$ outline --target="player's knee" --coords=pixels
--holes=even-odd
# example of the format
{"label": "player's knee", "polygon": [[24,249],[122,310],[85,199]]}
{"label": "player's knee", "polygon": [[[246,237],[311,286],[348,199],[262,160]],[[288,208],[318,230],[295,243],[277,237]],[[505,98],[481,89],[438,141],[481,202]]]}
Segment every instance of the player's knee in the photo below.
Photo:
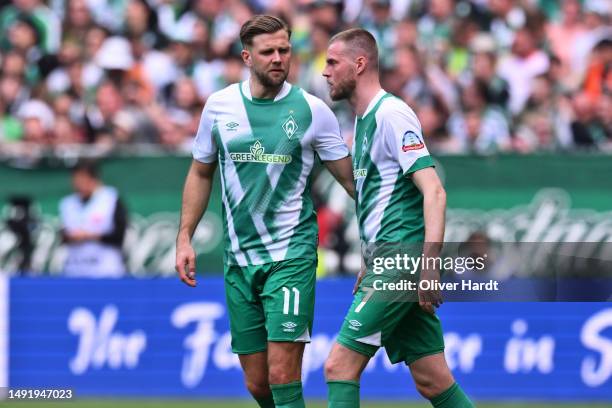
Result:
{"label": "player's knee", "polygon": [[279,366],[275,367],[269,367],[269,384],[287,384],[299,380],[300,374],[298,373],[293,373],[288,367]]}
{"label": "player's knee", "polygon": [[419,380],[421,381],[415,381],[416,386],[417,390],[423,397],[427,399],[431,399],[437,395],[439,395],[440,394],[436,392],[436,389],[435,384],[432,383],[424,380]]}
{"label": "player's knee", "polygon": [[264,381],[253,381],[247,380],[246,385],[249,392],[254,398],[264,398],[271,395],[271,390],[268,383]]}
{"label": "player's knee", "polygon": [[453,381],[451,377],[448,376],[443,373],[439,373],[439,375],[421,375],[414,378],[417,390],[423,397],[429,400],[439,395],[449,388]]}
{"label": "player's knee", "polygon": [[342,360],[336,356],[332,353],[325,362],[324,367],[324,375],[327,380],[337,380],[342,379],[350,374],[346,371],[349,371],[347,367],[344,367]]}

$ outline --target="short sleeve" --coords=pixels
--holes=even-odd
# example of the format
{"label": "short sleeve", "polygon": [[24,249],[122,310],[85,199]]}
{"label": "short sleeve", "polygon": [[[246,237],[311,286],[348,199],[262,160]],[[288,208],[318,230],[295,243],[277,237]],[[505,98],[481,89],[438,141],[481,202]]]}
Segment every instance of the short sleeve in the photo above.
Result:
{"label": "short sleeve", "polygon": [[332,161],[341,159],[349,156],[349,150],[341,135],[339,124],[335,116],[329,107],[321,100],[311,97],[312,117],[314,132],[312,146],[322,161]]}
{"label": "short sleeve", "polygon": [[414,112],[403,102],[396,100],[389,100],[384,103],[376,114],[377,123],[380,128],[379,134],[383,135],[388,153],[391,155],[392,159],[397,160],[402,169],[404,175],[411,174],[418,170],[428,167],[433,167],[434,163],[425,145],[420,124]]}
{"label": "short sleeve", "polygon": [[200,162],[207,163],[212,163],[217,160],[218,152],[218,148],[213,136],[213,128],[215,125],[215,118],[211,107],[213,103],[212,100],[210,96],[203,110],[195,140],[194,140],[192,152],[194,159]]}

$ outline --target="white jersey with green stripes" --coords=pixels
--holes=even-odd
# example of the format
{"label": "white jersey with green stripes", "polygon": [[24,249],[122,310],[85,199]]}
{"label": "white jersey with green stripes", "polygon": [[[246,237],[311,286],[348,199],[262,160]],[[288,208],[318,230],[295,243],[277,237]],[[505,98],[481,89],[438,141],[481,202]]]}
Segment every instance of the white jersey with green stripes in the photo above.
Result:
{"label": "white jersey with green stripes", "polygon": [[356,188],[356,209],[361,240],[365,243],[380,242],[423,242],[424,237],[423,196],[409,176],[415,171],[432,166],[433,162],[424,143],[420,124],[414,112],[405,102],[382,90],[371,101],[362,117],[356,118],[353,147],[353,170]]}
{"label": "white jersey with green stripes", "polygon": [[275,99],[259,99],[251,96],[248,80],[238,84],[234,84],[209,96],[203,111],[193,150],[194,159],[206,163],[219,162],[222,188],[223,211],[226,222],[224,226],[226,263],[239,266],[255,265],[295,258],[316,259],[317,233],[316,218],[310,192],[310,177],[316,155],[323,161],[337,160],[349,156],[348,149],[340,135],[338,122],[329,107],[321,100],[286,82]]}

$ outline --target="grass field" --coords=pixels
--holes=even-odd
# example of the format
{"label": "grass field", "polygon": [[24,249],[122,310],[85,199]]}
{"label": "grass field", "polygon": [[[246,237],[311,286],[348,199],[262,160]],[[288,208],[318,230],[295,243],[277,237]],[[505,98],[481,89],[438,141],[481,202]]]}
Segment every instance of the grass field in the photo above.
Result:
{"label": "grass field", "polygon": [[[187,400],[113,400],[86,400],[76,399],[71,401],[47,402],[43,401],[29,402],[16,402],[0,401],[0,407],[4,408],[15,407],[50,407],[107,408],[165,408],[169,407],[186,408],[257,408],[256,403],[247,400],[235,401]],[[601,408],[610,407],[610,404],[585,403],[505,403],[483,402],[477,404],[477,408]],[[360,407],[365,408],[431,408],[428,403],[410,403],[363,401]],[[326,402],[308,402],[307,408],[327,408]]]}

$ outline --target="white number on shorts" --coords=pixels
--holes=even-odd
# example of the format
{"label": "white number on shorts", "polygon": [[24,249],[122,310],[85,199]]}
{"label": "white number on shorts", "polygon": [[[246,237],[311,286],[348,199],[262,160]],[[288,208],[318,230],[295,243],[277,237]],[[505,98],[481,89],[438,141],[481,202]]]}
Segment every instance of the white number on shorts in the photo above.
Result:
{"label": "white number on shorts", "polygon": [[374,288],[372,287],[370,288],[366,287],[362,288],[362,289],[366,294],[363,298],[362,300],[355,310],[355,313],[359,313],[365,305],[368,300],[370,299],[374,292]]}
{"label": "white number on shorts", "polygon": [[289,313],[291,292],[293,290],[294,296],[293,313],[295,316],[299,315],[299,309],[300,293],[297,288],[291,288],[291,291],[286,287],[282,287],[284,294],[283,314],[288,315]]}

